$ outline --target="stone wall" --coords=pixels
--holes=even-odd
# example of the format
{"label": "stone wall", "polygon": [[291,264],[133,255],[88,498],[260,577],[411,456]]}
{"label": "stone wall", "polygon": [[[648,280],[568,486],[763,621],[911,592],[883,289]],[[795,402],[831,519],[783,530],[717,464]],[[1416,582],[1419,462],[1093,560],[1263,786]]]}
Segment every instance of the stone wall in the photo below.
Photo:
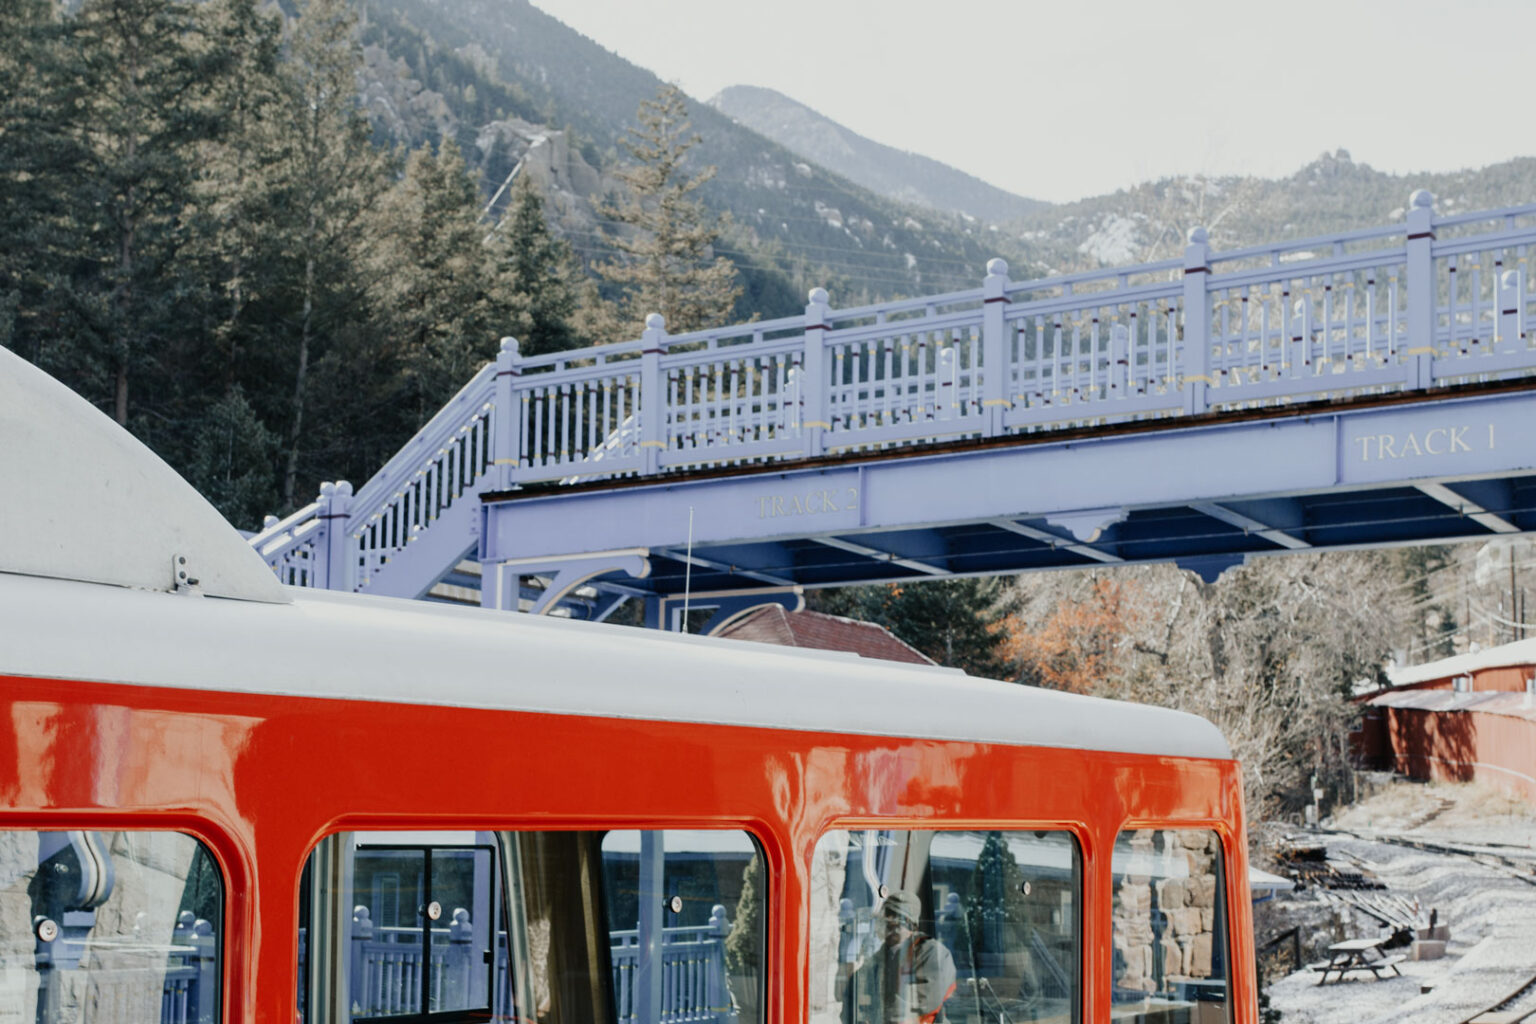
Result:
{"label": "stone wall", "polygon": [[[190,838],[175,833],[123,832],[105,834],[115,876],[112,892],[99,908],[78,968],[55,974],[52,1017],[55,1024],[116,1024],[159,1020],[167,963],[167,953],[196,845]],[[31,886],[38,867],[38,833],[30,831],[0,830],[0,1024],[34,1024],[37,1019],[38,980]]]}
{"label": "stone wall", "polygon": [[1139,830],[1117,844],[1116,859],[1125,861],[1124,869],[1117,865],[1115,910],[1113,922],[1116,957],[1116,987],[1122,991],[1151,993],[1166,990],[1177,982],[1212,979],[1219,884],[1220,843],[1215,833],[1207,830]]}
{"label": "stone wall", "polygon": [[810,1019],[817,1024],[841,1020],[841,1006],[837,996],[841,924],[839,910],[847,873],[848,832],[833,830],[819,840],[812,860],[810,882],[810,962],[821,969],[812,973],[809,995]]}

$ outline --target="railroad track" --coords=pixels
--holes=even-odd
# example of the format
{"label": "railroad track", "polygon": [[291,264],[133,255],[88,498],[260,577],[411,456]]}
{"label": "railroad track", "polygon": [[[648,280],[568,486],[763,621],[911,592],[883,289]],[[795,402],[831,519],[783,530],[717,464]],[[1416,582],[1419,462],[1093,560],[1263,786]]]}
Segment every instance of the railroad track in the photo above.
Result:
{"label": "railroad track", "polygon": [[[1529,859],[1521,860],[1481,850],[1468,850],[1445,844],[1399,836],[1377,835],[1368,836],[1353,832],[1343,832],[1357,839],[1377,841],[1442,855],[1460,857],[1492,869],[1529,885],[1536,886],[1536,868]],[[1536,1024],[1536,974],[1532,974],[1502,999],[1462,1019],[1458,1024]]]}
{"label": "railroad track", "polygon": [[1459,1024],[1519,1024],[1536,1018],[1536,975],[1532,975],[1529,979],[1503,999],[1482,1010],[1462,1020]]}
{"label": "railroad track", "polygon": [[1423,840],[1386,836],[1365,837],[1350,833],[1358,838],[1373,838],[1378,841],[1434,853],[1463,857],[1472,860],[1485,866],[1502,870],[1518,880],[1536,887],[1536,874],[1530,861],[1516,859],[1482,851],[1473,851]]}
{"label": "railroad track", "polygon": [[1380,842],[1439,854],[1466,858],[1488,867],[1497,869],[1526,884],[1536,886],[1536,866],[1528,859],[1522,860],[1480,850],[1468,850],[1440,843],[1386,834],[1365,834],[1343,829],[1334,829],[1336,833],[1349,836],[1358,840]]}

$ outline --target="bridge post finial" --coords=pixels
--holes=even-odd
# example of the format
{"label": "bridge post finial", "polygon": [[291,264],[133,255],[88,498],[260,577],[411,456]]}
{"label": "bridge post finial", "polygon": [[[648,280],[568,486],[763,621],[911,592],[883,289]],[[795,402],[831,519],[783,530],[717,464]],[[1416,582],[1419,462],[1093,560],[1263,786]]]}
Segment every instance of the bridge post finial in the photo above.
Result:
{"label": "bridge post finial", "polygon": [[315,582],[322,589],[351,592],[355,583],[347,571],[356,561],[349,557],[350,539],[347,528],[350,505],[353,493],[352,485],[345,481],[322,483],[320,490],[318,515],[323,524],[324,553],[315,566],[325,574]]}
{"label": "bridge post finial", "polygon": [[668,342],[664,316],[657,311],[647,315],[641,338],[642,350],[639,412],[640,424],[642,475],[653,475],[659,470],[659,455],[667,448],[664,433],[666,396],[659,359],[665,352]]}
{"label": "bridge post finial", "polygon": [[1433,374],[1436,286],[1433,261],[1434,225],[1433,195],[1427,190],[1419,189],[1412,193],[1405,226],[1406,265],[1405,274],[1407,341],[1405,355],[1405,386],[1411,390],[1431,386]]}
{"label": "bridge post finial", "polygon": [[828,378],[826,367],[826,334],[830,327],[829,295],[824,288],[817,287],[810,290],[805,311],[805,332],[801,369],[797,377],[800,412],[799,419],[806,457],[816,457],[824,452],[823,432],[830,429],[825,407]]}
{"label": "bridge post finial", "polygon": [[1004,315],[1008,301],[1007,292],[1010,284],[1008,263],[1001,258],[994,258],[987,263],[987,273],[983,284],[982,362],[983,408],[983,434],[988,437],[999,436],[1006,431],[1005,416],[1012,404],[1007,394],[1008,371],[1007,340]]}
{"label": "bridge post finial", "polygon": [[1209,388],[1215,382],[1211,372],[1210,311],[1211,307],[1208,288],[1210,247],[1208,230],[1202,226],[1194,226],[1188,233],[1184,258],[1183,297],[1183,345],[1181,363],[1184,397],[1184,410],[1187,415],[1199,415],[1207,410],[1209,403]]}
{"label": "bridge post finial", "polygon": [[516,337],[502,337],[496,363],[496,375],[494,393],[494,403],[497,410],[491,442],[492,472],[492,489],[500,491],[510,490],[515,484],[515,471],[520,467],[524,395],[519,393],[515,385],[520,374],[520,347]]}

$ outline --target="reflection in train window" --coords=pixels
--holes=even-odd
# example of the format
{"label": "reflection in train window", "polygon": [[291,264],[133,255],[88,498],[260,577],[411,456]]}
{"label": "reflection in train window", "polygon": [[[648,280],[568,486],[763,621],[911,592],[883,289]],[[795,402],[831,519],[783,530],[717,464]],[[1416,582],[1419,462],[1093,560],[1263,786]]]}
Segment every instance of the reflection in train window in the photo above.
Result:
{"label": "reflection in train window", "polygon": [[212,1024],[219,1019],[223,886],[218,867],[200,842],[180,833],[73,831],[45,832],[0,830],[0,1018],[44,1024]]}
{"label": "reflection in train window", "polygon": [[830,832],[819,840],[811,868],[811,964],[809,1017],[811,1024],[983,1024],[1045,1020],[1067,1022],[1079,1020],[1081,963],[1081,877],[1078,847],[1071,834],[1057,831],[913,831],[867,830]]}
{"label": "reflection in train window", "polygon": [[1113,854],[1115,897],[1113,921],[1113,1018],[1141,1024],[1219,1024],[1230,1020],[1227,965],[1227,933],[1222,845],[1218,836],[1211,830],[1143,829],[1119,833]]}
{"label": "reflection in train window", "polygon": [[306,864],[301,897],[299,1018],[308,1024],[415,1019],[570,1024],[616,1021],[620,1024],[754,1024],[760,1020],[765,889],[762,856],[751,837],[736,831],[628,831],[346,833],[322,840]]}

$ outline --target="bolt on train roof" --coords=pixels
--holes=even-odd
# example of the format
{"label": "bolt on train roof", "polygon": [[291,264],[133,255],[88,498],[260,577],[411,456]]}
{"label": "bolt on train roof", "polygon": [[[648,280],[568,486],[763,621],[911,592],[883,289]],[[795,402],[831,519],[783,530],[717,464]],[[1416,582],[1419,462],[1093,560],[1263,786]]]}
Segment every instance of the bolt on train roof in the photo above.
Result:
{"label": "bolt on train roof", "polygon": [[[171,468],[89,404],[12,353],[0,348],[0,472],[12,483],[0,505],[0,621],[4,621],[0,674],[209,690],[1016,744],[1225,759],[1232,755],[1218,729],[1196,715],[972,678],[958,671],[750,643],[524,615],[282,587],[247,542]],[[190,566],[199,585],[177,587],[178,566]]]}

